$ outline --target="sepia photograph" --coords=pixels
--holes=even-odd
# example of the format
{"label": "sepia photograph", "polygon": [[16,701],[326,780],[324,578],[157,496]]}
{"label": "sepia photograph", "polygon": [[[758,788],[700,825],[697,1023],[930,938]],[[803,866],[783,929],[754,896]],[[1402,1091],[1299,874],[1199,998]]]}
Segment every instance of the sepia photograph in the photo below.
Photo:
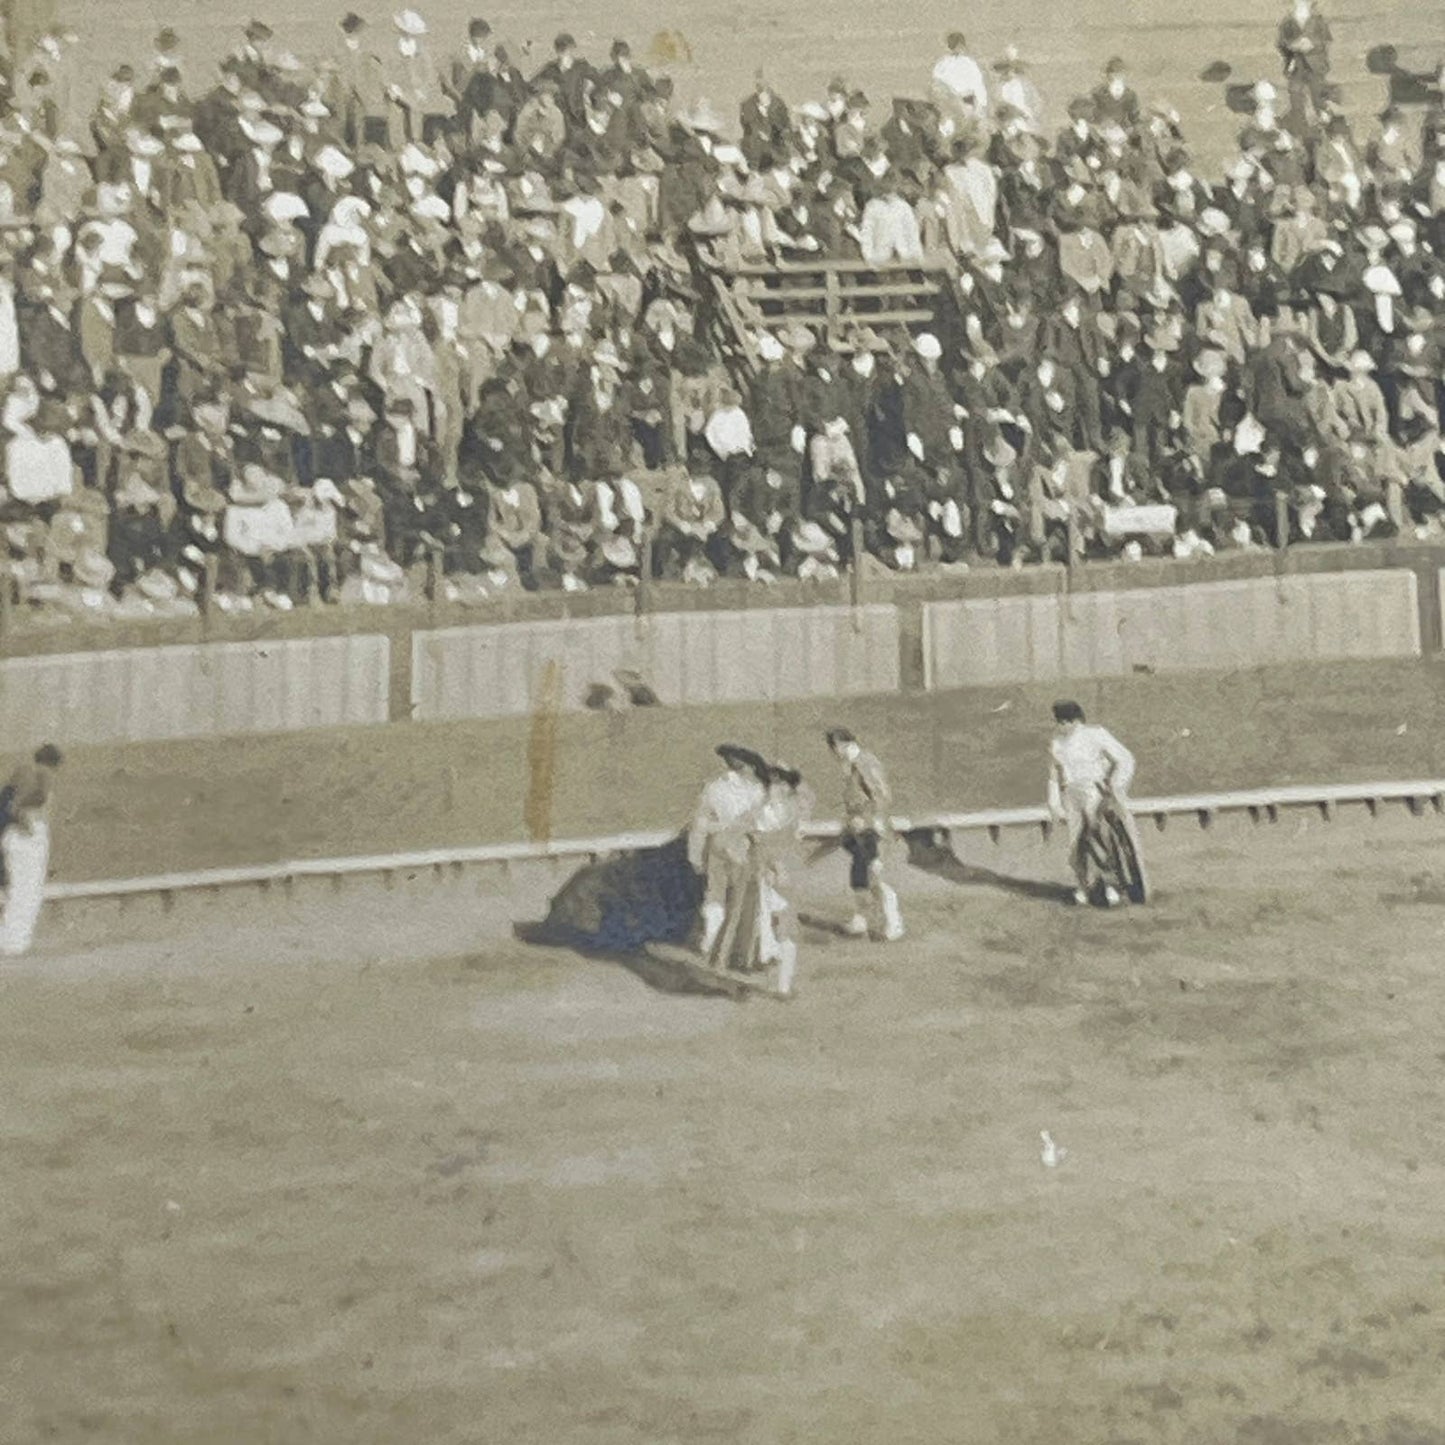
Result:
{"label": "sepia photograph", "polygon": [[1006,8],[832,0],[496,0],[0,0],[0,1445],[1445,1445],[1445,6],[1438,0],[1023,0]]}

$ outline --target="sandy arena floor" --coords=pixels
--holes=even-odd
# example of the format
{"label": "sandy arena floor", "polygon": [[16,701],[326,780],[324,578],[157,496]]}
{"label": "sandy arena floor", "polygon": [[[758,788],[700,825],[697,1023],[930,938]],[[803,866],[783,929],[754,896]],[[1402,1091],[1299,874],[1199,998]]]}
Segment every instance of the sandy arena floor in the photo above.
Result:
{"label": "sandy arena floor", "polygon": [[[1442,1015],[1445,1011],[1445,824],[1359,815],[1338,822],[1149,833],[1159,899],[1147,910],[1106,915],[1059,906],[1060,853],[1028,843],[968,846],[961,863],[904,875],[912,938],[882,951],[810,927],[798,1001],[745,1004],[658,992],[626,968],[510,941],[500,900],[461,883],[260,904],[228,900],[206,917],[139,913],[101,947],[54,918],[42,954],[0,973],[0,1114],[7,1173],[0,1199],[0,1354],[5,1362],[4,1440],[146,1445],[396,1445],[864,1442],[884,1445],[1438,1445],[1445,1441]],[[836,856],[806,880],[819,915],[838,909]],[[1039,1163],[1041,1127],[1071,1151],[1057,1172]]]}

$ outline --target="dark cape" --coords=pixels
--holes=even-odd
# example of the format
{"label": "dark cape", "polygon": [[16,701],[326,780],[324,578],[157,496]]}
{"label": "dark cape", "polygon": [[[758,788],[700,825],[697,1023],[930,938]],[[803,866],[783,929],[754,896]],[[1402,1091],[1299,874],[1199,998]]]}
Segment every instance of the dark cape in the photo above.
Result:
{"label": "dark cape", "polygon": [[635,953],[649,943],[684,943],[693,929],[703,899],[704,883],[688,862],[686,837],[679,836],[660,846],[640,850],[587,865],[572,877],[553,898],[546,919],[531,932],[533,941],[566,946],[589,952]]}

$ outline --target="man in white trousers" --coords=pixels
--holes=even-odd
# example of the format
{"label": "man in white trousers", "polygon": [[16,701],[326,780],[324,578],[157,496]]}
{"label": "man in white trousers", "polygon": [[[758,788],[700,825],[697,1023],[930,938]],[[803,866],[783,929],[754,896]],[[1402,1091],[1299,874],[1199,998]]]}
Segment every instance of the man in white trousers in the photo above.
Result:
{"label": "man in white trousers", "polygon": [[18,768],[0,794],[0,858],[3,862],[4,907],[0,915],[0,956],[16,957],[29,951],[43,902],[50,850],[49,804],[53,782],[63,757],[54,744],[46,744],[36,751],[31,762]]}
{"label": "man in white trousers", "polygon": [[890,818],[891,790],[878,757],[863,749],[854,734],[845,728],[834,728],[825,735],[829,747],[842,765],[845,773],[843,846],[850,856],[850,883],[856,904],[847,928],[848,935],[892,943],[904,937],[904,927],[897,893],[885,880],[881,846],[892,831]]}
{"label": "man in white trousers", "polygon": [[[1057,731],[1051,743],[1046,805],[1051,819],[1067,825],[1071,865],[1076,876],[1075,904],[1087,904],[1090,881],[1088,843],[1105,801],[1116,800],[1127,818],[1127,795],[1136,767],[1134,755],[1104,727],[1088,724],[1082,707],[1074,701],[1059,701],[1052,708]],[[1105,886],[1104,901],[1110,908],[1122,902],[1120,893],[1113,884]]]}

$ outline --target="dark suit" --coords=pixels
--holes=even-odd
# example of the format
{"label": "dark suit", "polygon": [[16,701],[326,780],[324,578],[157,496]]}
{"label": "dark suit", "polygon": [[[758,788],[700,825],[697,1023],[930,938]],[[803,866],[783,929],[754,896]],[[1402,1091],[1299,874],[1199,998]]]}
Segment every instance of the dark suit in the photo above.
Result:
{"label": "dark suit", "polygon": [[755,92],[742,103],[740,114],[742,137],[741,149],[749,165],[755,169],[761,169],[786,154],[792,128],[789,109],[781,97],[771,93],[765,102],[761,94]]}

